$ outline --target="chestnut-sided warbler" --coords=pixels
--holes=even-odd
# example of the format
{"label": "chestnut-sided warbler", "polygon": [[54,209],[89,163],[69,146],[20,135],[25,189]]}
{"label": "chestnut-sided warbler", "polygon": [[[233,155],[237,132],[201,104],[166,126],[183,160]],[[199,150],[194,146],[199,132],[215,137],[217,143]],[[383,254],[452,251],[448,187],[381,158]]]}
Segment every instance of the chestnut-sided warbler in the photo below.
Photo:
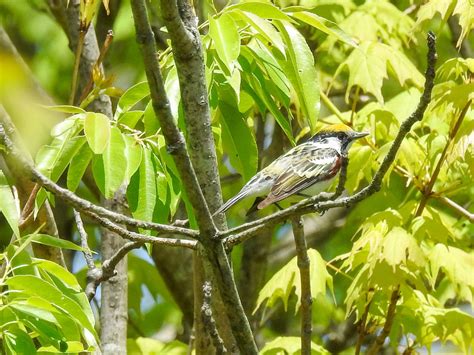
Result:
{"label": "chestnut-sided warbler", "polygon": [[226,211],[236,203],[245,198],[267,196],[259,203],[256,208],[261,209],[293,195],[308,197],[318,194],[328,188],[340,170],[343,157],[347,156],[348,151],[354,140],[369,135],[365,132],[357,132],[343,124],[336,124],[325,127],[307,141],[293,148],[252,177],[243,187],[238,194],[227,201],[215,214]]}

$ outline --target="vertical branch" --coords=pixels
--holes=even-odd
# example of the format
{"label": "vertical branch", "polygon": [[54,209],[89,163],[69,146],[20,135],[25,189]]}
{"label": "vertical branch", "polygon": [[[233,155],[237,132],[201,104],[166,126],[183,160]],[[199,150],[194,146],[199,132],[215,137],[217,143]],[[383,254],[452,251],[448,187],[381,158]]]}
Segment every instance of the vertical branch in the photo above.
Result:
{"label": "vertical branch", "polygon": [[300,272],[301,288],[301,355],[311,355],[312,317],[312,300],[310,274],[310,261],[307,252],[306,242],[304,236],[304,227],[301,217],[295,217],[292,221],[293,231],[297,256],[297,264]]}
{"label": "vertical branch", "polygon": [[[141,48],[153,106],[156,115],[159,120],[168,148],[172,155],[180,174],[184,188],[188,196],[196,216],[200,232],[200,241],[206,246],[198,245],[198,250],[202,252],[204,264],[209,264],[210,271],[208,275],[213,275],[216,280],[216,288],[219,292],[225,305],[222,310],[228,318],[234,336],[241,352],[248,354],[257,354],[257,348],[247,319],[244,312],[236,287],[232,272],[221,240],[215,238],[218,232],[213,220],[206,200],[200,187],[199,182],[189,157],[184,139],[176,124],[171,112],[168,98],[165,91],[158,61],[156,55],[156,47],[144,0],[132,0],[132,8],[138,41]],[[172,7],[173,15],[173,26],[168,27],[168,32],[179,31],[186,31],[176,8],[176,2],[162,2],[163,15],[166,11],[164,7]],[[205,97],[198,95],[198,105],[207,105],[207,92],[204,92]],[[203,123],[205,127],[210,123],[201,115],[194,123],[199,124],[199,119],[203,120],[199,127],[204,131]],[[186,49],[181,47],[180,52]],[[204,165],[208,169],[212,167]]]}
{"label": "vertical branch", "polygon": [[400,290],[400,285],[397,285],[393,292],[392,292],[390,301],[387,312],[386,319],[384,326],[381,332],[377,337],[371,348],[367,352],[368,355],[374,355],[379,354],[379,351],[383,344],[386,338],[389,334],[391,330],[395,314],[396,306],[398,300],[400,296],[399,288]]}
{"label": "vertical branch", "polygon": [[219,334],[212,312],[211,301],[212,287],[210,282],[206,281],[203,285],[203,300],[201,308],[201,313],[204,323],[209,331],[211,338],[216,349],[216,354],[222,354],[227,353],[224,343],[222,339]]}
{"label": "vertical branch", "polygon": [[[115,276],[102,283],[101,296],[101,307],[100,316],[101,332],[100,336],[103,354],[126,354],[126,349],[128,310],[128,266],[126,254],[115,266]],[[103,228],[102,233],[101,251],[104,268],[107,260],[113,258],[117,251],[125,246],[127,242],[118,235],[107,229]],[[104,200],[104,206],[118,212],[123,212],[121,200],[123,199],[124,193],[122,189],[117,192],[115,197],[111,200]]]}

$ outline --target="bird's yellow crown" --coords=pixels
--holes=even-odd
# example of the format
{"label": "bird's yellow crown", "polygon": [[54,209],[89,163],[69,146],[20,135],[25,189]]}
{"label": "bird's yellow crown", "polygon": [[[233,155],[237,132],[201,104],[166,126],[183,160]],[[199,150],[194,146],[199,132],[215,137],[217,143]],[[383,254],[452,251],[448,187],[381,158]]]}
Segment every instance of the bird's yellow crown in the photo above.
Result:
{"label": "bird's yellow crown", "polygon": [[352,129],[348,126],[344,124],[341,123],[337,124],[329,125],[321,129],[318,133],[333,132],[345,132],[352,131]]}

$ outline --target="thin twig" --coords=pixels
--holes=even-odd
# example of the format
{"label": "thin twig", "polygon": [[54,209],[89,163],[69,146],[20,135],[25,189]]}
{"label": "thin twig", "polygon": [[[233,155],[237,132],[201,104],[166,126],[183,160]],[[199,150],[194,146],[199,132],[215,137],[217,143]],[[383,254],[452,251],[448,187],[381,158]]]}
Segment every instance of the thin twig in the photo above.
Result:
{"label": "thin twig", "polygon": [[32,189],[23,209],[21,212],[20,222],[25,221],[32,211],[33,209],[36,196],[40,188],[40,184],[35,184]]}
{"label": "thin twig", "polygon": [[[363,341],[366,335],[366,326],[368,315],[372,301],[373,297],[369,297],[371,298],[369,300],[367,294],[366,304],[363,315],[362,316],[359,323],[358,329],[358,336],[356,345],[355,350],[355,355],[359,355]],[[373,294],[373,292],[370,293]]]}
{"label": "thin twig", "polygon": [[212,294],[212,287],[210,281],[205,281],[202,287],[203,293],[203,300],[201,308],[201,315],[205,326],[210,335],[217,354],[223,354],[227,352],[223,341],[218,332],[217,326],[212,314],[211,298]]}
{"label": "thin twig", "polygon": [[[108,30],[107,34],[99,54],[99,56],[95,64],[94,63],[94,68],[99,69],[100,69],[105,56],[112,42],[113,38],[113,30]],[[94,83],[92,71],[91,74],[86,85],[85,86],[82,92],[78,101],[80,104],[84,101],[91,90],[93,86]]]}
{"label": "thin twig", "polygon": [[431,99],[432,88],[434,84],[435,70],[435,66],[437,57],[436,50],[436,39],[433,33],[429,32],[427,38],[428,45],[427,66],[425,77],[426,78],[424,90],[416,109],[401,125],[399,130],[388,152],[370,184],[352,196],[339,198],[335,200],[328,200],[328,193],[323,193],[300,202],[284,210],[275,213],[269,216],[252,221],[221,233],[220,236],[225,239],[226,247],[231,247],[240,243],[252,237],[263,228],[267,228],[271,226],[284,221],[291,217],[309,213],[326,211],[331,208],[349,206],[358,202],[379,191],[384,177],[390,167],[393,163],[403,140],[414,124],[422,119],[425,111]]}
{"label": "thin twig", "polygon": [[442,166],[445,161],[445,158],[451,145],[451,144],[456,136],[459,129],[465,116],[471,105],[472,101],[470,99],[463,108],[455,124],[449,134],[448,140],[442,152],[429,181],[422,191],[423,195],[422,196],[415,215],[417,217],[421,215],[427,203],[433,192],[433,188],[439,174]]}
{"label": "thin twig", "polygon": [[466,218],[471,222],[474,222],[474,214],[470,212],[463,207],[458,204],[450,199],[444,196],[438,196],[434,195],[433,197],[437,199],[447,206],[448,206],[455,210],[457,213]]}
{"label": "thin twig", "polygon": [[95,265],[91,251],[88,244],[88,238],[87,233],[84,228],[83,222],[81,218],[80,213],[74,209],[73,210],[74,216],[77,227],[80,237],[81,241],[81,245],[86,263],[89,269],[94,269]]}
{"label": "thin twig", "polygon": [[304,235],[304,229],[303,222],[301,217],[294,217],[292,220],[293,232],[297,257],[297,264],[300,272],[301,290],[301,355],[311,355],[312,317],[312,299],[311,290],[310,267],[310,260],[308,256],[306,243]]}
{"label": "thin twig", "polygon": [[73,209],[76,224],[81,240],[81,245],[88,269],[87,274],[87,283],[85,288],[85,292],[88,299],[90,301],[94,298],[97,287],[103,282],[108,280],[116,274],[115,268],[120,261],[132,250],[138,248],[144,244],[140,241],[133,241],[126,243],[120,248],[108,259],[103,262],[101,268],[96,267],[88,243],[88,236],[86,232],[79,212]]}
{"label": "thin twig", "polygon": [[387,311],[386,320],[383,328],[381,332],[377,337],[371,348],[368,350],[367,355],[374,355],[379,354],[379,351],[383,344],[386,338],[389,334],[391,330],[395,314],[396,306],[398,300],[400,296],[399,288],[400,290],[400,285],[397,285],[392,293],[389,306]]}
{"label": "thin twig", "polygon": [[79,74],[79,69],[84,42],[87,29],[80,28],[79,30],[79,34],[75,55],[75,59],[73,73],[72,81],[71,90],[69,101],[70,106],[75,104],[75,99],[77,87],[78,78]]}

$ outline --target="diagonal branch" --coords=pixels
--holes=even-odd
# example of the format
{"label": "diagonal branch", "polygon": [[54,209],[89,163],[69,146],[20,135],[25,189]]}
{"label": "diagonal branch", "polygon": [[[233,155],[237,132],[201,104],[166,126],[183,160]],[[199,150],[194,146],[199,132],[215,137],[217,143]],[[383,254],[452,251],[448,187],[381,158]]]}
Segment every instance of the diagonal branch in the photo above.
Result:
{"label": "diagonal branch", "polygon": [[416,110],[402,123],[396,136],[388,152],[370,184],[352,196],[339,198],[335,200],[328,200],[328,193],[323,193],[305,200],[286,209],[275,213],[271,215],[239,226],[221,233],[221,237],[225,238],[226,247],[231,247],[240,243],[250,238],[261,230],[282,222],[292,217],[315,212],[321,212],[338,207],[346,207],[354,204],[364,199],[380,190],[382,181],[385,175],[394,161],[403,140],[414,124],[422,119],[428,105],[431,100],[431,95],[434,83],[435,73],[435,66],[437,57],[436,48],[436,36],[430,31],[427,37],[428,46],[427,63],[424,89]]}
{"label": "diagonal branch", "polygon": [[161,233],[182,235],[194,238],[198,236],[197,232],[193,230],[185,228],[143,221],[134,219],[119,213],[114,212],[103,207],[96,205],[89,201],[81,198],[70,191],[61,187],[39,172],[30,162],[26,160],[15,146],[7,134],[3,124],[0,124],[0,143],[5,147],[6,153],[14,158],[22,166],[24,173],[30,175],[32,180],[34,180],[47,190],[63,200],[78,210],[94,218],[96,215],[107,218],[114,222],[144,229],[153,230]]}
{"label": "diagonal branch", "polygon": [[176,125],[170,108],[170,104],[166,93],[157,56],[157,52],[153,33],[148,18],[145,2],[144,0],[132,0],[132,9],[136,31],[137,42],[139,43],[145,66],[145,70],[150,90],[150,94],[153,107],[155,114],[160,123],[167,146],[168,151],[173,157],[181,177],[184,188],[188,196],[195,213],[198,224],[201,232],[206,235],[213,236],[217,233],[217,229],[214,223],[194,170],[187,150],[185,141],[183,136]]}

